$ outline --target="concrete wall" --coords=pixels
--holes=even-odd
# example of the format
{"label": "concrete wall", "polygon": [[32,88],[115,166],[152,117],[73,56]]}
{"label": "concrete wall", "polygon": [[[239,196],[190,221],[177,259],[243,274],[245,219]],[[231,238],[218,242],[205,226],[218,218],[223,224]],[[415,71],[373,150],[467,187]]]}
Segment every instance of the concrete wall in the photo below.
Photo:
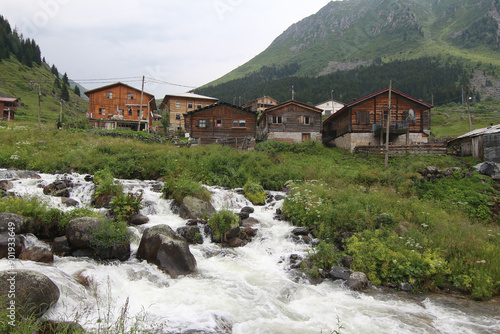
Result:
{"label": "concrete wall", "polygon": [[[379,136],[376,136],[372,133],[348,133],[343,136],[339,137],[334,140],[334,143],[336,147],[353,151],[356,147],[361,146],[376,146],[381,145]],[[409,145],[422,144],[427,144],[429,141],[427,136],[424,136],[420,133],[410,133]],[[406,135],[399,135],[401,136],[390,138],[392,139],[390,143],[393,145],[406,145]]]}
{"label": "concrete wall", "polygon": [[[302,142],[302,133],[292,132],[270,132],[267,137],[268,140],[279,140],[292,141],[298,143]],[[321,133],[317,132],[312,132],[311,134],[310,132],[311,140],[314,141],[321,141],[322,140]]]}

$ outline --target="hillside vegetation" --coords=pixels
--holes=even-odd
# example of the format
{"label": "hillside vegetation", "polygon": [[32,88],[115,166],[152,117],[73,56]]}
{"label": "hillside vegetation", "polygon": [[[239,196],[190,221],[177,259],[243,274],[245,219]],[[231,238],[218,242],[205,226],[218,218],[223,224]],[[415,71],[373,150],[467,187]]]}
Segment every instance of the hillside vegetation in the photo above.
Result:
{"label": "hillside vegetation", "polygon": [[33,122],[38,120],[39,91],[41,95],[41,122],[54,124],[60,119],[61,103],[62,105],[63,122],[75,123],[85,117],[85,113],[88,109],[88,103],[77,94],[79,89],[70,87],[69,79],[65,73],[61,78],[55,65],[49,66],[41,56],[40,48],[34,40],[25,39],[15,31],[11,29],[9,22],[0,15],[0,96],[14,97],[19,99],[19,105],[15,117],[16,121],[22,121]]}

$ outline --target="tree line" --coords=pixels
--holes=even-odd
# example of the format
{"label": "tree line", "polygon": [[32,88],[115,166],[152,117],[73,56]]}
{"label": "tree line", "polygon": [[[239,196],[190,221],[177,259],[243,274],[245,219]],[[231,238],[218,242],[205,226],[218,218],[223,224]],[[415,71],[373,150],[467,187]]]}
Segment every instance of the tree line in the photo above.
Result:
{"label": "tree line", "polygon": [[11,54],[15,56],[22,64],[31,67],[35,64],[40,65],[42,64],[41,53],[40,48],[33,39],[26,39],[14,29],[12,31],[10,24],[4,17],[0,15],[0,60],[10,58]]}
{"label": "tree line", "polygon": [[[236,100],[243,102],[258,98],[266,95],[274,98],[281,102],[292,99],[292,89],[296,100],[313,104],[317,104],[331,99],[333,94],[333,99],[346,103],[372,94],[387,88],[391,79],[394,89],[426,102],[438,105],[453,102],[460,102],[463,88],[470,83],[472,72],[462,61],[456,59],[440,57],[424,57],[418,59],[393,61],[389,63],[375,62],[371,65],[345,71],[341,71],[317,77],[289,76],[275,79],[277,70],[270,71],[270,75],[266,76],[269,67],[264,67],[260,70],[244,78],[237,79],[215,86],[211,86],[198,89],[198,93],[211,96],[217,96],[220,100],[230,103]],[[297,65],[292,67],[294,71],[298,70]]]}

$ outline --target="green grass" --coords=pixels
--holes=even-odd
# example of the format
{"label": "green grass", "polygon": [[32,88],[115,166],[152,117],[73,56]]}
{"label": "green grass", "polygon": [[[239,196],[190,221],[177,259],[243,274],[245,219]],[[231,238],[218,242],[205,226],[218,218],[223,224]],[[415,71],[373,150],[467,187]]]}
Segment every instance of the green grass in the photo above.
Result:
{"label": "green grass", "polygon": [[[41,98],[41,122],[46,126],[54,127],[60,116],[60,98],[59,100],[60,89],[55,89],[54,84],[55,76],[51,73],[47,63],[40,66],[35,65],[31,68],[23,65],[12,55],[11,58],[0,61],[0,71],[1,75],[0,84],[0,92],[19,99],[19,106],[15,115],[16,122],[38,122],[38,83],[40,83]],[[88,102],[78,96],[70,89],[70,102],[63,102],[63,122],[84,118],[88,108]]]}

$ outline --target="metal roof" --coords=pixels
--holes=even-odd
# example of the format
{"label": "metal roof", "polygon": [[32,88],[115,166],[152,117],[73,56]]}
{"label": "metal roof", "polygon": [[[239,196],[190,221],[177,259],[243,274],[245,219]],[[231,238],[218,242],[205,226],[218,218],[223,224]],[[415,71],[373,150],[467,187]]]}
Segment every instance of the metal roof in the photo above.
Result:
{"label": "metal roof", "polygon": [[499,133],[500,131],[500,124],[496,125],[480,129],[474,130],[456,138],[453,140],[461,139],[469,137],[475,137],[486,134],[490,134]]}
{"label": "metal roof", "polygon": [[170,94],[166,94],[165,98],[166,97],[168,96],[171,97],[181,97],[197,99],[205,99],[214,100],[218,100],[217,98],[205,96],[193,93],[187,92],[188,93]]}

